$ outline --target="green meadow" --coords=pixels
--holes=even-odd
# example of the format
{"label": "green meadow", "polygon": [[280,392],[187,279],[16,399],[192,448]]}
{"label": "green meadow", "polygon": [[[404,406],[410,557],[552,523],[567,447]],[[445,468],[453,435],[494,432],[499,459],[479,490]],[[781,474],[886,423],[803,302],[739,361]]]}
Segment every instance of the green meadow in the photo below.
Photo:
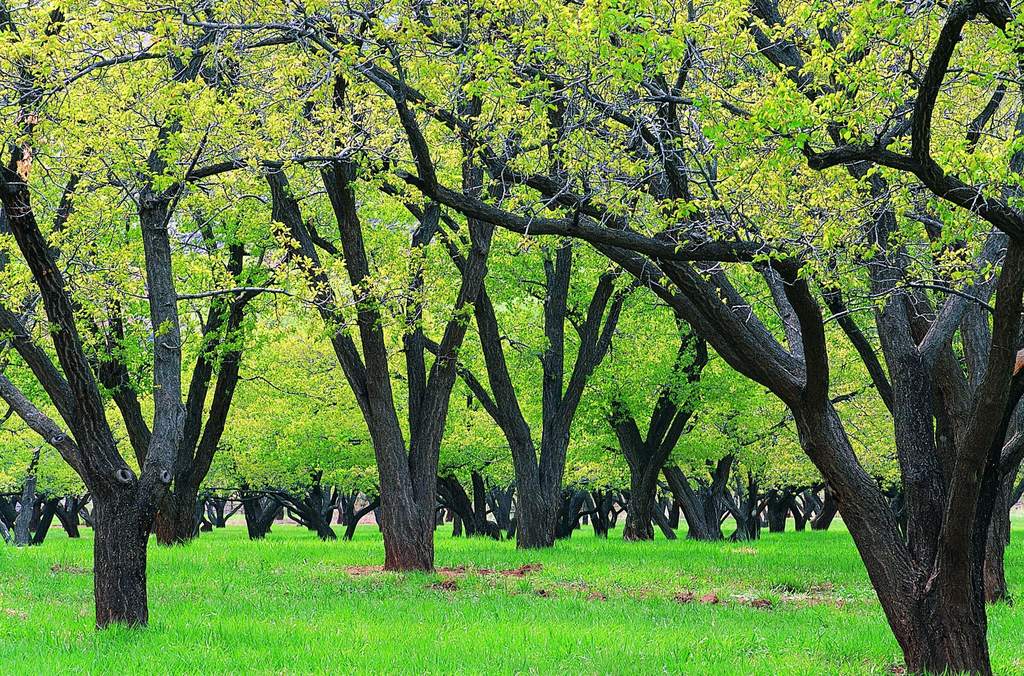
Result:
{"label": "green meadow", "polygon": [[[150,627],[140,630],[93,630],[90,532],[76,542],[57,533],[39,548],[0,547],[0,673],[493,673],[705,673],[724,674],[891,673],[900,669],[901,657],[848,534],[840,528],[827,532],[765,534],[760,541],[745,543],[655,542],[626,544],[615,533],[605,542],[584,531],[546,551],[517,551],[513,543],[450,537],[446,529],[437,531],[437,574],[394,574],[379,572],[384,550],[376,528],[361,527],[354,541],[323,543],[304,529],[278,525],[265,541],[251,542],[239,526],[216,531],[183,548],[150,547]],[[1020,642],[1024,609],[1001,604],[990,609],[991,649],[995,673],[1024,673]],[[1024,524],[1018,521],[1006,564],[1012,591],[1024,587]]]}

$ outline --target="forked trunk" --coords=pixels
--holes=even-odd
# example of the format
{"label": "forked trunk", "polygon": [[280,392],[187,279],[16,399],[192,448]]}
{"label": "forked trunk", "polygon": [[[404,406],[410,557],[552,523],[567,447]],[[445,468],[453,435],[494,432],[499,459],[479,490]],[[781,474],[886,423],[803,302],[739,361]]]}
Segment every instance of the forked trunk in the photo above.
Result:
{"label": "forked trunk", "polygon": [[108,497],[94,499],[94,588],[96,623],[97,629],[112,625],[141,626],[148,624],[146,566],[148,535],[151,524],[144,521],[132,490]]}
{"label": "forked trunk", "polygon": [[157,541],[160,545],[171,546],[189,543],[199,535],[199,521],[197,512],[198,498],[198,490],[192,490],[188,487],[178,487],[167,493],[162,501],[155,522],[155,532]]}
{"label": "forked trunk", "polygon": [[821,509],[812,521],[811,526],[812,530],[822,530],[827,531],[838,512],[838,507],[832,490],[826,486],[824,490],[824,496]]}

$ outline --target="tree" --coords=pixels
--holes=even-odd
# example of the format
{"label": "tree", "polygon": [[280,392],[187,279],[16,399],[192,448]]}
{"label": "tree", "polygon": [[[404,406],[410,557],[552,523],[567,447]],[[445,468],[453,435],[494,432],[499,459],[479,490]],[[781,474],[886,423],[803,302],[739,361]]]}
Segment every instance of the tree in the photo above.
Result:
{"label": "tree", "polygon": [[[156,512],[175,476],[179,448],[185,432],[185,412],[182,400],[182,337],[172,251],[171,223],[189,184],[183,178],[200,157],[212,133],[211,106],[197,105],[204,89],[194,87],[214,34],[194,33],[154,51],[131,52],[121,31],[139,30],[129,24],[86,25],[67,19],[61,9],[25,8],[16,15],[3,6],[0,17],[13,70],[3,74],[16,98],[16,114],[4,129],[12,160],[0,173],[0,201],[3,207],[2,232],[12,234],[19,256],[4,260],[22,284],[6,288],[0,303],[0,327],[45,394],[46,402],[38,405],[5,376],[0,376],[0,395],[34,433],[56,449],[82,479],[93,499],[96,623],[99,628],[114,623],[141,625],[149,621],[146,587],[146,545]],[[143,286],[147,317],[138,317],[147,331],[153,415],[148,437],[133,439],[135,468],[121,455],[107,407],[95,342],[103,289],[125,283],[127,288]],[[150,61],[112,97],[105,79],[85,77],[105,67]],[[107,219],[95,218],[96,232],[87,227],[97,214],[122,217],[132,230],[130,248],[68,247],[79,240],[107,245],[118,238]],[[135,135],[126,112],[139,100],[153,106]],[[40,176],[31,169],[37,157],[61,158],[50,175]],[[79,113],[79,97],[90,98],[113,132],[108,135],[101,118]],[[140,431],[138,405],[122,411],[130,436]],[[123,254],[133,249],[137,256],[120,259],[121,265],[94,266],[95,257]],[[157,100],[139,94],[156,84],[174,95]],[[91,164],[115,156],[103,175],[93,174]],[[36,317],[36,304],[23,302],[37,293],[46,318]],[[62,265],[69,257],[84,264],[80,277],[76,267]],[[44,410],[51,407],[67,427],[67,432]],[[54,191],[56,176],[61,197],[55,202],[45,198]],[[106,153],[117,143],[118,153]]]}
{"label": "tree", "polygon": [[[629,468],[629,496],[623,534],[625,540],[650,540],[654,538],[653,516],[659,479],[680,438],[689,430],[700,399],[697,391],[701,374],[708,361],[707,346],[681,321],[675,328],[679,335],[678,344],[673,351],[667,338],[673,330],[670,311],[648,305],[652,299],[646,298],[630,307],[626,322],[620,321],[620,335],[615,339],[614,348],[597,379],[596,387],[605,419]],[[643,432],[638,421],[644,421]]]}

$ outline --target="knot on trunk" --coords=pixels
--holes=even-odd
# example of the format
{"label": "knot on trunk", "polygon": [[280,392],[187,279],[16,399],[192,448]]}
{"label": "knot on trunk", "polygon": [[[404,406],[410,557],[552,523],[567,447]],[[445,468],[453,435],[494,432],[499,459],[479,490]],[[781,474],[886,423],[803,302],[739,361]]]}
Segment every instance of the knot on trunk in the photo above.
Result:
{"label": "knot on trunk", "polygon": [[124,485],[130,485],[134,482],[135,478],[134,474],[128,468],[123,468],[115,471],[114,478],[120,483]]}

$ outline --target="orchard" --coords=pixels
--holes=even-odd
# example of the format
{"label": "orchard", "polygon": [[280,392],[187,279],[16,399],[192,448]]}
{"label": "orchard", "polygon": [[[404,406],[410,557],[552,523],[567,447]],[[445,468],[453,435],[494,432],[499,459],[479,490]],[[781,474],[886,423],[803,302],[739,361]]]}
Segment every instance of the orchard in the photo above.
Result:
{"label": "orchard", "polygon": [[1024,21],[1016,4],[1000,0],[946,2],[711,0],[244,2],[201,0],[160,6],[138,0],[0,3],[0,480],[0,671],[144,672],[1024,673],[1020,651],[1024,474]]}

